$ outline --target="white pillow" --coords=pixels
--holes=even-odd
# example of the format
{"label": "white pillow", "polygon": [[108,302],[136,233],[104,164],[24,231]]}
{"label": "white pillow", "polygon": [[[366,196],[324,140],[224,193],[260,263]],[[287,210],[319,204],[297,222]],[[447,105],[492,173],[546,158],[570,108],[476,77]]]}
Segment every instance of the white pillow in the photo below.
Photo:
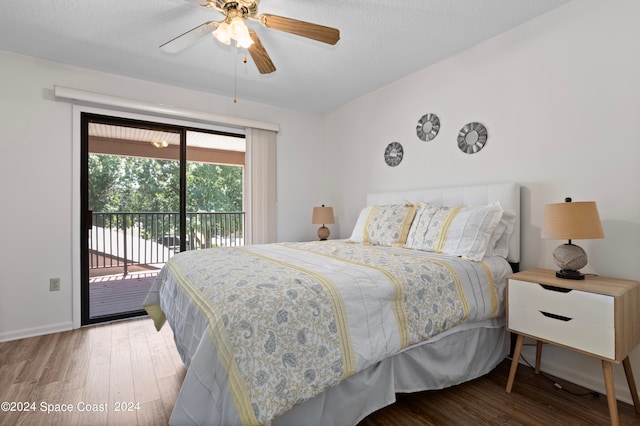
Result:
{"label": "white pillow", "polygon": [[363,208],[359,215],[356,223],[353,229],[351,237],[350,236],[349,241],[360,243],[363,243],[364,239],[364,232],[368,217],[370,213],[373,206],[368,206]]}
{"label": "white pillow", "polygon": [[442,206],[433,214],[427,231],[423,236],[422,245],[413,248],[454,256],[458,256],[472,260],[479,261],[483,259],[488,249],[491,237],[503,214],[503,209],[500,203],[493,203],[485,206],[458,206],[454,207]]}
{"label": "white pillow", "polygon": [[510,239],[515,227],[516,219],[516,212],[511,210],[504,210],[503,214],[492,235],[489,243],[489,247],[485,256],[499,256],[505,258],[508,256]]}
{"label": "white pillow", "polygon": [[381,206],[377,205],[366,207],[362,210],[360,214],[350,238],[351,241],[366,244],[386,246],[402,246],[406,241],[409,230],[415,214],[415,206],[409,202],[404,204],[384,205]]}

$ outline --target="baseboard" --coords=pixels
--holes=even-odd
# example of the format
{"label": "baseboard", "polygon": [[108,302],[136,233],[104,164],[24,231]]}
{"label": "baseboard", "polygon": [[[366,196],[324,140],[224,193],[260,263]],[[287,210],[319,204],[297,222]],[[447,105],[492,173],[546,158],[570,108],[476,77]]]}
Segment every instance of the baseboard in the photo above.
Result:
{"label": "baseboard", "polygon": [[[596,358],[551,345],[544,345],[541,366],[542,372],[546,373],[601,394],[606,394],[601,361]],[[613,365],[615,391],[617,400],[633,405],[633,403],[626,379],[621,365]],[[535,361],[535,345],[523,347],[522,354],[532,365]]]}
{"label": "baseboard", "polygon": [[4,342],[14,340],[37,336],[59,332],[71,330],[73,329],[73,322],[66,322],[64,323],[53,324],[41,327],[37,327],[2,333],[0,333],[0,342]]}

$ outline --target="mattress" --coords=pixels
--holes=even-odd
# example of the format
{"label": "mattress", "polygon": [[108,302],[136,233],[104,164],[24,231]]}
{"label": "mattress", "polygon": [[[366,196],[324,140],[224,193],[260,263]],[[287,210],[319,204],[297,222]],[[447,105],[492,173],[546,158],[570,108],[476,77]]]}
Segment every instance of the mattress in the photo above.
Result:
{"label": "mattress", "polygon": [[365,246],[344,241],[270,244],[182,253],[169,260],[144,303],[159,328],[166,319],[172,327],[179,352],[188,370],[170,421],[175,424],[355,424],[367,414],[394,401],[394,393],[443,388],[486,374],[506,356],[507,341],[504,329],[504,280],[511,270],[506,259],[491,256],[479,262],[402,248]]}

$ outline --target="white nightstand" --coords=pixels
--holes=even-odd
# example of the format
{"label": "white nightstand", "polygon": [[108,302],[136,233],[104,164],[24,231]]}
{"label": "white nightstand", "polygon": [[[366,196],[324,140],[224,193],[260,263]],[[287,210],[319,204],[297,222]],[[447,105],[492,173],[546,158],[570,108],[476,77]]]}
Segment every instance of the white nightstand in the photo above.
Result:
{"label": "white nightstand", "polygon": [[507,329],[517,335],[513,358],[506,389],[509,394],[513,386],[524,338],[529,337],[537,341],[535,371],[539,374],[543,342],[581,352],[601,359],[611,421],[614,426],[619,423],[611,365],[622,363],[637,413],[640,413],[640,403],[628,354],[640,341],[640,283],[635,281],[589,276],[584,280],[557,279],[553,270],[532,269],[514,274],[508,278],[507,293]]}

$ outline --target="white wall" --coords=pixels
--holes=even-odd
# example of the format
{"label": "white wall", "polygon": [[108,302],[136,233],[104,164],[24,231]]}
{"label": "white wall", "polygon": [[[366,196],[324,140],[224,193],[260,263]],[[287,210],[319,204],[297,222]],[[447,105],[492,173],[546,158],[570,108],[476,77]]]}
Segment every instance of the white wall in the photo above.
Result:
{"label": "white wall", "polygon": [[[189,109],[280,124],[277,149],[278,241],[314,238],[316,227],[310,223],[312,207],[322,203],[323,171],[314,158],[321,143],[322,118],[318,115],[282,109],[243,101],[240,93],[238,105],[231,99],[53,63],[0,51],[0,121],[0,221],[2,232],[0,247],[0,341],[71,328],[73,289],[79,288],[79,283],[72,281],[76,274],[72,252],[72,218],[80,214],[72,208],[73,188],[79,187],[74,177],[72,104],[54,100],[52,87],[59,85],[138,100],[176,106]],[[48,292],[49,277],[60,277],[61,292]]]}
{"label": "white wall", "polygon": [[[559,242],[540,239],[543,205],[571,196],[576,200],[597,200],[606,239],[579,242],[590,254],[589,272],[640,280],[640,144],[637,139],[640,110],[640,28],[636,25],[640,4],[637,0],[576,0],[551,13],[337,109],[323,117],[241,101],[236,106],[227,98],[119,77],[0,52],[0,118],[0,222],[2,226],[0,260],[0,340],[68,328],[72,321],[71,296],[72,144],[71,106],[54,100],[51,91],[54,84],[210,112],[279,123],[278,148],[278,240],[313,239],[316,227],[310,225],[311,206],[323,203],[334,206],[337,224],[331,228],[333,237],[348,237],[368,191],[514,180],[522,184],[523,267],[554,267],[549,254]],[[599,361],[546,347],[542,369],[603,391]],[[490,134],[486,148],[476,155],[465,155],[456,148],[457,130],[470,121],[484,122]],[[416,122],[426,112],[437,113],[443,124],[439,135],[432,142],[420,142],[415,135]],[[406,157],[397,168],[386,167],[382,154],[390,141],[402,142]],[[623,376],[616,366],[616,382],[621,399],[630,400]],[[48,277],[61,277],[62,290],[56,294],[48,291]],[[640,374],[640,349],[631,354],[637,378]]]}
{"label": "white wall", "polygon": [[[340,235],[347,238],[369,191],[502,181],[516,181],[522,183],[522,268],[543,267],[555,269],[550,253],[561,242],[540,239],[544,205],[572,196],[576,200],[597,201],[606,239],[578,241],[591,257],[585,271],[640,281],[640,142],[638,138],[640,121],[640,28],[640,2],[633,0],[600,1],[596,0],[576,0],[559,9],[337,109],[325,117],[328,162],[334,163],[333,188]],[[604,390],[600,362],[553,348],[544,348],[543,369],[599,390]],[[490,136],[484,149],[475,155],[463,154],[456,146],[457,133],[462,126],[473,121],[484,123]],[[416,122],[424,113],[436,113],[441,121],[440,134],[430,142],[420,142],[415,133]],[[383,162],[384,148],[392,141],[402,142],[405,152],[403,162],[393,169]],[[629,394],[621,368],[615,367],[619,395],[629,402]],[[637,381],[640,376],[640,349],[636,348],[631,355]]]}

